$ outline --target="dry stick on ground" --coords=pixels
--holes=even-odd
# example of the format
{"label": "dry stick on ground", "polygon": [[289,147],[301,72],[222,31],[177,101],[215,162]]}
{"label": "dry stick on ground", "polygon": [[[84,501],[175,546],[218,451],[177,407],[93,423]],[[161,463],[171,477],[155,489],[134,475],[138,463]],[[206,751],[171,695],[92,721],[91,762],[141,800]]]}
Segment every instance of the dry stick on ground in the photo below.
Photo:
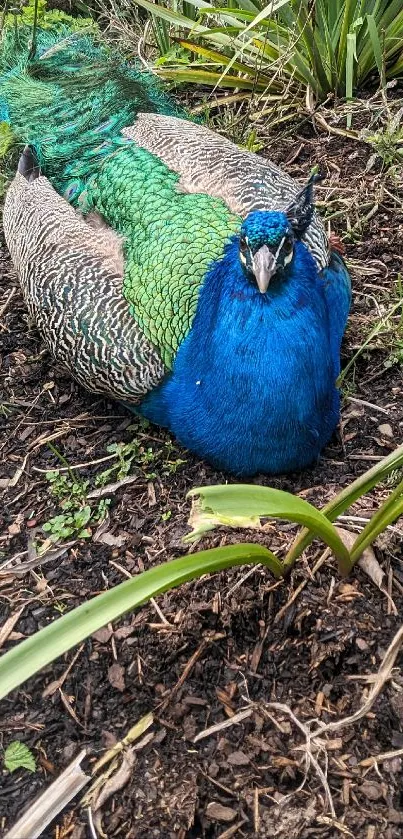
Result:
{"label": "dry stick on ground", "polygon": [[305,771],[303,780],[295,792],[285,797],[281,803],[283,804],[291,798],[297,792],[301,791],[305,785],[310,767],[312,765],[324,789],[331,814],[334,819],[336,814],[330,789],[327,779],[327,768],[323,771],[317,759],[312,753],[311,744],[312,736],[308,726],[303,724],[294,714],[288,706],[282,703],[271,702],[261,709],[265,714],[267,709],[275,710],[287,714],[303,734],[305,738],[305,746],[302,747],[305,754]]}
{"label": "dry stick on ground", "polygon": [[[327,749],[329,745],[322,737],[324,733],[337,731],[351,725],[359,720],[369,712],[386,683],[390,679],[395,662],[403,643],[403,627],[402,625],[395,635],[385,654],[378,672],[375,676],[375,680],[366,700],[361,707],[354,714],[336,721],[321,725],[316,730],[312,731],[309,725],[303,724],[286,704],[273,702],[267,703],[264,707],[257,705],[256,709],[262,711],[275,723],[269,712],[271,710],[286,714],[305,736],[305,744],[295,748],[305,753],[305,774],[302,783],[295,792],[300,791],[305,784],[310,766],[313,767],[325,791],[332,817],[336,817],[329,785],[327,781],[327,765],[324,772],[317,759],[313,754],[313,749],[325,755],[327,761]],[[379,761],[385,760],[401,754],[403,750],[399,750],[396,754],[392,752],[379,755]],[[367,765],[376,765],[378,756],[373,756],[363,763]],[[282,803],[288,800],[290,796],[286,796]]]}
{"label": "dry stick on ground", "polygon": [[87,753],[84,749],[69,765],[64,771],[42,794],[14,826],[5,834],[4,839],[20,839],[28,836],[32,839],[40,837],[47,826],[92,778],[83,772],[80,765]]}
{"label": "dry stick on ground", "polygon": [[[32,443],[20,466],[16,470],[12,478],[0,479],[0,489],[4,489],[4,490],[12,488],[17,484],[23,474],[29,457],[41,447],[54,440],[66,435],[70,430],[68,427],[43,438],[40,437]],[[20,427],[22,420],[16,428],[15,431]],[[38,395],[41,396],[43,391]],[[50,470],[42,470],[46,472]]]}
{"label": "dry stick on ground", "polygon": [[7,298],[5,302],[0,309],[0,322],[2,317],[5,313],[8,307],[11,302],[17,291],[17,287],[12,287]]}
{"label": "dry stick on ground", "polygon": [[330,731],[334,732],[352,724],[359,720],[369,712],[378,696],[386,683],[390,678],[397,657],[403,643],[403,627],[402,625],[395,635],[383,658],[380,668],[376,676],[376,680],[373,685],[364,704],[355,713],[350,716],[337,721],[321,725],[316,730],[311,733],[311,739],[315,739]]}
{"label": "dry stick on ground", "polygon": [[193,739],[193,743],[197,743],[202,739],[225,729],[243,721],[245,719],[251,716],[253,712],[253,708],[250,705],[249,707],[240,711],[230,718],[212,726],[198,733]]}
{"label": "dry stick on ground", "polygon": [[225,633],[213,633],[207,635],[202,641],[185,666],[182,674],[172,689],[167,697],[160,706],[161,710],[165,709],[169,704],[180,688],[184,683],[193,667],[204,651],[210,644],[225,637]]}
{"label": "dry stick on ground", "polygon": [[54,561],[62,556],[72,547],[76,544],[76,540],[66,543],[58,549],[51,549],[43,553],[17,565],[13,564],[23,554],[18,554],[8,559],[0,565],[0,577],[7,574],[16,577],[23,577],[27,572],[39,567],[51,561]]}

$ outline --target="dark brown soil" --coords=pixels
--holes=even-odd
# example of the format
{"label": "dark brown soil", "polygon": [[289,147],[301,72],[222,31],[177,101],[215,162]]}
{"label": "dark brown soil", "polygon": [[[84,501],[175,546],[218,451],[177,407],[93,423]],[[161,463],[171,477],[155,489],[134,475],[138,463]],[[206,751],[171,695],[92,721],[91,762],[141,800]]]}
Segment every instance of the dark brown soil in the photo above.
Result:
{"label": "dark brown soil", "polygon": [[[38,765],[36,773],[3,770],[0,797],[1,827],[10,827],[41,791],[45,790],[84,746],[87,770],[148,711],[154,714],[150,740],[135,753],[123,786],[107,798],[90,829],[87,809],[77,797],[42,835],[59,839],[101,835],[142,839],[161,836],[194,839],[236,836],[386,838],[403,836],[402,767],[400,756],[369,767],[360,763],[371,756],[403,748],[403,682],[398,657],[393,675],[364,719],[327,737],[327,749],[316,756],[327,778],[336,815],[332,818],[321,779],[312,764],[305,778],[304,735],[286,710],[270,710],[269,703],[284,703],[302,724],[315,717],[325,722],[344,718],[361,706],[369,684],[347,677],[377,673],[383,656],[400,624],[399,614],[403,600],[403,561],[399,524],[376,545],[376,556],[386,574],[397,614],[386,597],[358,567],[348,581],[340,579],[334,560],[329,559],[312,575],[311,570],[324,548],[315,543],[287,581],[275,582],[265,570],[241,568],[190,584],[158,598],[159,613],[151,604],[126,616],[38,674],[2,703],[2,747],[17,739],[31,747]],[[29,321],[14,273],[3,250],[0,309],[14,286],[16,290],[1,318],[3,411],[1,448],[2,476],[19,478],[4,494],[0,520],[1,561],[16,560],[0,570],[2,626],[11,615],[17,619],[0,640],[5,650],[68,610],[142,570],[187,552],[180,539],[188,530],[186,492],[192,487],[228,479],[178,448],[159,428],[145,429],[121,407],[85,393],[53,363]],[[329,177],[319,194],[335,214],[331,226],[345,241],[354,276],[354,309],[342,355],[346,364],[374,325],[398,299],[403,243],[402,191],[376,169],[364,171],[371,151],[363,144],[315,131],[310,124],[271,142],[267,152],[300,179],[319,161]],[[402,338],[399,309],[352,367],[345,382],[341,429],[314,468],[299,475],[256,481],[296,492],[319,506],[402,442],[403,416]],[[31,557],[33,533],[40,537],[40,525],[60,511],[43,471],[62,466],[50,442],[71,466],[107,457],[110,443],[139,440],[140,452],[130,470],[138,479],[113,494],[107,529],[112,545],[90,539],[77,541],[59,557],[17,577],[14,569]],[[291,526],[281,525],[259,532],[222,530],[202,542],[203,547],[240,540],[261,541],[283,554],[296,532]],[[385,485],[352,507],[350,514],[367,519],[388,491]],[[194,743],[195,736],[210,726],[227,722],[244,708],[250,715]],[[95,475],[112,464],[107,462],[83,467],[75,473],[93,484]],[[379,206],[366,223],[359,222],[377,202]],[[342,525],[353,530],[363,525],[351,519]],[[45,688],[59,678],[60,683],[44,695]]]}

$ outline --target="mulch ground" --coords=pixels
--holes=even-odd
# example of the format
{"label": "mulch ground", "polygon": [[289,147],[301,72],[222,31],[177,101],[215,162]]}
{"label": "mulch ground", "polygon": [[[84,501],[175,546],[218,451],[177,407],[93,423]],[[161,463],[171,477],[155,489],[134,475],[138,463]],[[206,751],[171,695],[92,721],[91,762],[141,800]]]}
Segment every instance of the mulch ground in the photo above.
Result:
{"label": "mulch ground", "polygon": [[[37,761],[37,772],[1,770],[0,825],[5,831],[85,747],[85,771],[149,711],[154,721],[106,794],[100,810],[81,805],[78,795],[41,835],[58,839],[105,835],[111,837],[202,839],[250,836],[295,838],[352,836],[366,839],[403,837],[402,764],[399,755],[368,766],[368,758],[403,747],[403,681],[398,658],[392,675],[365,717],[326,736],[327,745],[307,768],[304,727],[310,719],[332,723],[358,710],[373,683],[352,677],[375,674],[399,626],[403,595],[403,558],[398,524],[378,541],[375,554],[385,574],[389,598],[357,567],[349,580],[341,580],[332,557],[311,573],[324,548],[315,542],[287,580],[276,583],[263,568],[241,568],[183,586],[107,627],[30,680],[2,702],[1,747],[16,739],[29,745]],[[190,507],[185,494],[192,487],[229,480],[180,449],[160,428],[145,429],[121,407],[85,393],[51,360],[29,318],[4,247],[1,258],[1,384],[3,393],[1,450],[2,474],[15,480],[4,493],[0,519],[1,626],[12,616],[0,638],[4,650],[80,603],[147,568],[188,552],[183,543]],[[371,151],[363,144],[318,131],[308,124],[269,142],[265,152],[302,180],[318,161],[329,177],[318,193],[334,214],[332,228],[345,239],[354,279],[353,311],[343,350],[343,364],[350,360],[372,328],[398,299],[403,241],[402,191],[375,168],[365,171]],[[319,506],[402,442],[403,416],[402,338],[399,308],[359,356],[345,379],[341,428],[315,467],[301,474],[255,481],[291,490]],[[41,525],[61,510],[50,490],[45,470],[63,467],[55,448],[73,469],[93,489],[95,475],[113,465],[107,446],[138,440],[139,452],[129,471],[137,479],[113,493],[106,530],[92,529],[92,538],[73,540],[73,546],[39,565],[32,547]],[[289,525],[268,526],[261,532],[220,530],[201,542],[202,548],[241,540],[261,542],[282,553],[297,532]],[[384,485],[354,506],[343,526],[356,532],[370,516],[389,489]],[[213,725],[218,729],[196,741],[197,735]],[[30,569],[21,574],[21,565],[33,559]],[[325,792],[326,777],[335,815]]]}

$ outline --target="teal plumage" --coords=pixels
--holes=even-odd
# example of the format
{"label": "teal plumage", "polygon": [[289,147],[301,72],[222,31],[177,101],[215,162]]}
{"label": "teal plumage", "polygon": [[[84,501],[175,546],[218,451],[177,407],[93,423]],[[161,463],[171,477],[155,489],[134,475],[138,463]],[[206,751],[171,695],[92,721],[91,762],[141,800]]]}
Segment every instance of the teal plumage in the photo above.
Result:
{"label": "teal plumage", "polygon": [[13,54],[10,45],[4,50],[0,86],[1,105],[18,141],[29,144],[6,198],[4,220],[7,243],[20,278],[27,304],[49,348],[84,386],[120,399],[154,421],[169,426],[184,445],[219,466],[239,474],[283,471],[302,467],[316,458],[338,421],[339,399],[335,384],[339,369],[340,344],[349,307],[349,278],[341,258],[330,253],[323,227],[313,210],[313,179],[304,190],[268,161],[241,150],[203,126],[193,122],[169,100],[153,78],[129,66],[94,37],[59,30],[39,33],[36,60],[27,62],[28,36],[22,53]]}

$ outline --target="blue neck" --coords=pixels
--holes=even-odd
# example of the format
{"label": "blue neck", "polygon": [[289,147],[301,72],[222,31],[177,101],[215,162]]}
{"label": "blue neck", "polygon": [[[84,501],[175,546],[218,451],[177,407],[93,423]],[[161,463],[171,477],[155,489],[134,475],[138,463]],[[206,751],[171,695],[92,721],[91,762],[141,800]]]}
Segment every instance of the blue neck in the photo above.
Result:
{"label": "blue neck", "polygon": [[245,276],[239,258],[239,246],[235,238],[226,248],[223,258],[212,265],[201,290],[192,329],[178,351],[172,374],[141,405],[140,412],[158,424],[168,426],[183,445],[221,468],[242,475],[264,472],[274,473],[300,469],[312,462],[330,437],[338,421],[339,399],[334,383],[338,373],[338,361],[331,347],[328,310],[315,262],[303,243],[296,243],[293,260],[287,272],[273,283],[266,294],[261,294]]}

